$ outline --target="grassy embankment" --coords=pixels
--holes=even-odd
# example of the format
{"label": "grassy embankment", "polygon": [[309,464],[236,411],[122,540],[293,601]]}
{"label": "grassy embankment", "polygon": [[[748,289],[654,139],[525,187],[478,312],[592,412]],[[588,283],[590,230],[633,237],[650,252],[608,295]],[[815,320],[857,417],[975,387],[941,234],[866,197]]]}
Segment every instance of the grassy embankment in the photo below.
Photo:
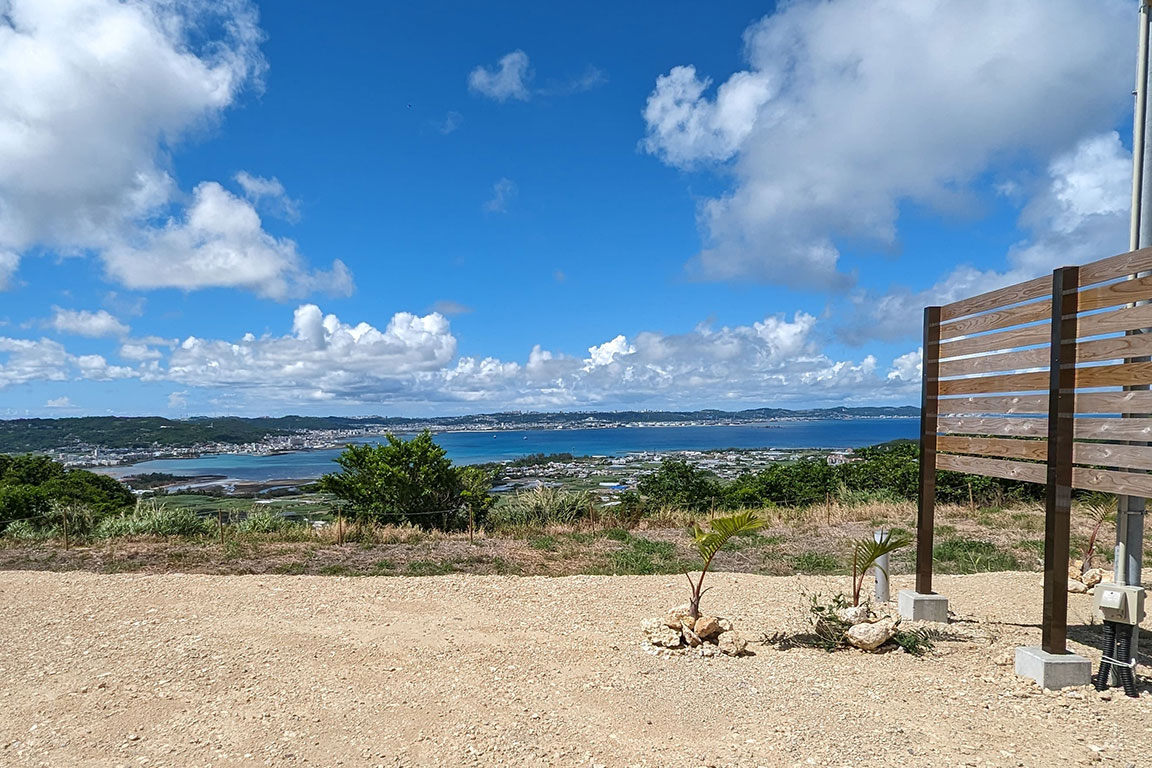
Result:
{"label": "grassy embankment", "polygon": [[[82,536],[73,535],[67,552],[59,529],[23,536],[18,529],[0,539],[0,568],[132,572],[271,573],[337,575],[430,575],[456,572],[535,575],[676,573],[696,568],[687,529],[694,520],[706,521],[708,514],[662,509],[630,522],[595,512],[564,524],[534,525],[491,524],[470,542],[467,533],[446,533],[413,527],[347,523],[341,533],[334,524],[320,527],[285,521],[279,514],[288,511],[328,518],[322,498],[294,497],[255,506],[250,500],[169,496],[125,519],[133,523],[107,524]],[[855,499],[797,507],[769,507],[758,511],[769,521],[766,529],[740,540],[716,559],[716,569],[776,575],[799,573],[846,573],[851,540],[880,529],[913,531],[916,512],[913,503]],[[1043,551],[1043,510],[1037,503],[1020,503],[1005,508],[943,505],[937,511],[936,560],[940,573],[1039,569]],[[1073,553],[1078,553],[1090,536],[1092,521],[1073,511]],[[186,513],[210,509],[237,521],[223,526],[223,545],[215,519]],[[893,572],[910,572],[913,554],[910,548],[894,556]],[[1103,565],[1106,551],[1099,553],[1096,564]]]}

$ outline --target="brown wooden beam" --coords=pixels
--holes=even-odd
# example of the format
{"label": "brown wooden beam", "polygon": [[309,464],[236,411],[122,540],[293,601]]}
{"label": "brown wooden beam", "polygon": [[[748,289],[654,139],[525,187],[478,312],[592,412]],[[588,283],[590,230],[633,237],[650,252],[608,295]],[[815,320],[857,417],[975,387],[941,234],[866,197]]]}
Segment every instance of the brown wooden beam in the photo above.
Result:
{"label": "brown wooden beam", "polygon": [[936,487],[936,455],[939,384],[940,307],[925,307],[923,333],[921,421],[920,441],[916,571],[916,591],[921,594],[932,594],[934,522]]}
{"label": "brown wooden beam", "polygon": [[1065,267],[1054,270],[1052,280],[1052,302],[1050,380],[1048,430],[1047,486],[1046,490],[1042,638],[1042,649],[1048,653],[1062,654],[1067,652],[1067,596],[1071,498],[1073,479],[1073,455],[1076,365],[1076,345],[1063,342],[1077,337],[1079,271],[1078,267]]}

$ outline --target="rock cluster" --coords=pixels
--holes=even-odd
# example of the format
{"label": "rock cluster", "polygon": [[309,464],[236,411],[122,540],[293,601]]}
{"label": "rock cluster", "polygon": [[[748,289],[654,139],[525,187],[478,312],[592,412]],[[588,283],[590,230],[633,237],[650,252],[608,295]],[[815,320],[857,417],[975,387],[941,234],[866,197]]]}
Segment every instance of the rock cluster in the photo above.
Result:
{"label": "rock cluster", "polygon": [[692,652],[704,657],[723,655],[738,656],[747,655],[747,641],[740,633],[734,630],[730,621],[724,618],[706,615],[693,618],[688,604],[671,609],[663,618],[645,620],[642,624],[642,630],[646,640],[651,646],[681,652]]}
{"label": "rock cluster", "polygon": [[1082,560],[1073,560],[1068,569],[1068,592],[1081,594],[1086,593],[1091,594],[1096,586],[1104,579],[1105,573],[1102,569],[1096,568],[1084,570]]}
{"label": "rock cluster", "polygon": [[894,637],[900,619],[889,616],[874,616],[868,605],[843,608],[837,611],[837,618],[850,626],[844,635],[848,643],[862,650],[873,652],[880,650],[882,646]]}

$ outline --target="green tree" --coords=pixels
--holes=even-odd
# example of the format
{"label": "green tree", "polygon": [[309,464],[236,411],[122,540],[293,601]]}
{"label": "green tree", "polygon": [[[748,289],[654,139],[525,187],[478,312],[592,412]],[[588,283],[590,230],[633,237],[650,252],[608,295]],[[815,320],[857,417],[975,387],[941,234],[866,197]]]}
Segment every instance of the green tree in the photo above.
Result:
{"label": "green tree", "polygon": [[476,525],[483,524],[489,510],[495,502],[495,498],[491,493],[493,482],[493,474],[480,466],[467,466],[459,468],[458,475],[461,499],[468,513],[470,530]]}
{"label": "green tree", "polygon": [[676,459],[664,459],[656,472],[643,478],[638,484],[637,490],[656,504],[696,510],[706,509],[714,503],[720,492],[720,484],[716,477],[708,471],[695,467],[687,461]]}
{"label": "green tree", "polygon": [[341,472],[324,475],[319,482],[321,489],[342,499],[357,516],[392,523],[410,522],[423,527],[458,527],[467,517],[461,514],[461,478],[442,448],[434,442],[430,433],[426,431],[407,442],[389,433],[382,444],[348,446],[336,460],[341,468]]}

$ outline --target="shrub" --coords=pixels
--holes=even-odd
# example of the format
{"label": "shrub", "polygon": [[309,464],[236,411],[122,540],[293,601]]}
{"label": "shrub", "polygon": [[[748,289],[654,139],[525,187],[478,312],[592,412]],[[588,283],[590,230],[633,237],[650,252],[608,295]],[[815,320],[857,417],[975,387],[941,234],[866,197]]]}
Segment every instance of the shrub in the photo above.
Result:
{"label": "shrub", "polygon": [[518,492],[501,500],[488,515],[489,522],[495,528],[537,528],[553,525],[569,525],[585,516],[592,503],[590,494],[563,490],[558,488],[540,486],[530,490]]}
{"label": "shrub", "polygon": [[102,538],[151,535],[156,536],[196,536],[211,533],[213,526],[211,522],[200,517],[187,508],[171,508],[161,505],[142,505],[134,514],[117,517],[106,517],[95,527],[95,536]]}
{"label": "shrub", "polygon": [[834,555],[811,551],[801,553],[793,559],[793,567],[798,572],[812,574],[823,574],[832,573],[840,568],[840,563]]}
{"label": "shrub", "polygon": [[638,483],[637,490],[657,505],[667,505],[696,510],[703,510],[715,504],[720,494],[720,485],[718,480],[712,473],[694,466],[686,461],[678,459],[664,459],[655,473],[645,477]]}
{"label": "shrub", "polygon": [[232,526],[236,532],[246,534],[269,534],[297,528],[302,526],[287,519],[282,515],[270,509],[263,509],[252,513]]}
{"label": "shrub", "polygon": [[48,533],[40,527],[36,526],[29,520],[21,520],[11,523],[5,528],[3,533],[5,537],[21,542],[32,542],[41,540],[47,537]]}
{"label": "shrub", "polygon": [[1018,568],[1018,561],[1012,553],[1001,550],[992,542],[954,538],[944,540],[934,546],[933,557],[941,570],[962,573],[971,573],[1013,570]]}

